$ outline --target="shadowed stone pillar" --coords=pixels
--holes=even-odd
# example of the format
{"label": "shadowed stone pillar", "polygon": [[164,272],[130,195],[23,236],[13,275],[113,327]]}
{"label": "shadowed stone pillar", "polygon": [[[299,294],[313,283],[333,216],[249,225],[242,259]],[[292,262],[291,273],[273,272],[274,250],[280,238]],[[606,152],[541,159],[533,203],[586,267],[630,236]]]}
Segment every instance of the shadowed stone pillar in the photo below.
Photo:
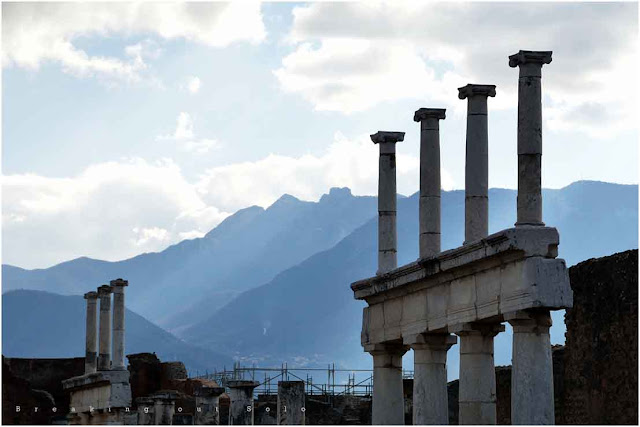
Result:
{"label": "shadowed stone pillar", "polygon": [[500,324],[483,324],[476,323],[462,325],[455,332],[460,338],[459,405],[459,425],[497,425],[496,400],[496,384],[494,358],[494,337],[506,328]]}
{"label": "shadowed stone pillar", "polygon": [[196,406],[195,421],[195,425],[219,425],[220,423],[219,398],[225,391],[223,387],[214,387],[204,386],[195,391],[195,402]]}
{"label": "shadowed stone pillar", "polygon": [[449,421],[446,360],[448,349],[457,342],[456,336],[448,334],[421,334],[404,340],[414,351],[413,413],[413,425],[447,425]]}
{"label": "shadowed stone pillar", "polygon": [[92,291],[85,294],[84,297],[87,301],[86,314],[86,342],[85,365],[85,374],[96,372],[97,368],[97,340],[98,336],[97,331],[97,299],[98,295],[97,292]]}
{"label": "shadowed stone pillar", "polygon": [[277,425],[305,425],[306,418],[305,415],[305,385],[304,381],[278,381],[277,411]]}
{"label": "shadowed stone pillar", "polygon": [[259,384],[258,382],[249,380],[234,380],[228,382],[230,402],[229,417],[229,425],[254,425],[253,391]]}
{"label": "shadowed stone pillar", "polygon": [[481,239],[488,235],[488,141],[487,98],[496,96],[495,85],[483,85],[469,84],[459,89],[459,99],[468,99],[467,116],[466,144],[465,183],[465,243]]}
{"label": "shadowed stone pillar", "polygon": [[98,288],[98,296],[100,300],[99,337],[99,345],[98,368],[100,371],[110,370],[111,360],[111,289],[109,285],[103,285]]}
{"label": "shadowed stone pillar", "polygon": [[113,347],[112,358],[113,360],[112,369],[117,370],[122,370],[126,369],[124,360],[125,346],[125,303],[124,288],[128,285],[128,281],[119,278],[110,282],[111,288],[113,295]]}
{"label": "shadowed stone pillar", "polygon": [[549,64],[552,60],[552,51],[525,51],[521,50],[516,54],[509,56],[509,67],[519,67],[518,102],[518,176],[517,219],[516,226],[527,225],[543,226],[542,215],[541,172],[542,140],[542,117],[541,72],[543,64]]}
{"label": "shadowed stone pillar", "polygon": [[441,184],[440,153],[439,120],[445,119],[445,109],[421,108],[414,113],[414,121],[419,122],[421,126],[420,149],[420,189],[419,212],[419,255],[420,259],[434,256],[441,252]]}
{"label": "shadowed stone pillar", "polygon": [[369,352],[373,357],[374,364],[373,383],[372,420],[373,425],[400,425],[404,424],[404,400],[402,370],[402,356],[407,352],[407,347],[402,345],[375,344],[365,346],[365,351]]}
{"label": "shadowed stone pillar", "polygon": [[552,324],[549,310],[527,310],[505,315],[505,319],[513,326],[513,344],[511,394],[511,419],[513,424],[520,425],[549,425],[555,423],[554,406],[553,371],[551,348],[549,330]]}
{"label": "shadowed stone pillar", "polygon": [[405,132],[394,132],[380,131],[370,136],[373,143],[380,145],[379,170],[378,203],[379,218],[378,223],[378,269],[377,274],[383,274],[397,267],[397,235],[396,220],[397,202],[396,179],[396,165],[395,144],[404,139]]}

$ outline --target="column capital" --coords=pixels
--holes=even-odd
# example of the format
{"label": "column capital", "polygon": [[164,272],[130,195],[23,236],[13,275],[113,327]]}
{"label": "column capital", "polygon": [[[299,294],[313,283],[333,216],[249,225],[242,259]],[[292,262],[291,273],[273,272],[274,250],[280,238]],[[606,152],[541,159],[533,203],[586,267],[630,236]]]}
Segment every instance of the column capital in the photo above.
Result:
{"label": "column capital", "polygon": [[446,109],[434,108],[421,108],[414,112],[414,122],[420,122],[428,119],[432,119],[441,120],[446,118]]}
{"label": "column capital", "polygon": [[419,349],[427,347],[431,349],[435,349],[448,350],[449,348],[457,343],[457,336],[450,334],[433,334],[425,333],[423,334],[417,334],[404,337],[404,343],[414,349]]}
{"label": "column capital", "polygon": [[256,381],[248,380],[232,380],[227,382],[227,386],[230,388],[247,388],[252,389],[252,390],[260,385],[260,383]]}
{"label": "column capital", "polygon": [[105,284],[99,287],[98,286],[97,292],[99,297],[108,296],[112,291],[110,286]]}
{"label": "column capital", "polygon": [[543,332],[548,331],[552,325],[552,321],[549,310],[545,309],[541,310],[521,310],[511,313],[504,314],[504,319],[509,322],[515,332],[536,332],[538,331]]}
{"label": "column capital", "polygon": [[377,344],[370,344],[364,346],[364,350],[373,356],[389,354],[402,356],[409,350],[408,346],[398,343],[388,344],[382,343]]}
{"label": "column capital", "polygon": [[113,287],[117,286],[121,287],[128,286],[128,281],[121,278],[117,278],[119,279],[111,280],[110,282],[110,286]]}
{"label": "column capital", "polygon": [[488,323],[473,322],[469,323],[465,323],[456,325],[449,328],[449,331],[459,336],[463,336],[468,335],[477,334],[485,336],[495,336],[499,333],[505,331],[505,326],[500,323]]}
{"label": "column capital", "polygon": [[509,66],[513,68],[521,65],[528,64],[539,64],[541,68],[542,64],[549,64],[552,60],[552,51],[533,51],[521,50],[517,53],[509,56]]}
{"label": "column capital", "polygon": [[91,300],[96,300],[98,297],[98,293],[95,291],[91,291],[84,294],[84,299]]}
{"label": "column capital", "polygon": [[393,131],[379,131],[374,134],[370,135],[371,139],[374,144],[383,143],[395,143],[404,140],[405,132]]}
{"label": "column capital", "polygon": [[466,84],[468,85],[458,88],[458,95],[459,99],[465,99],[473,96],[496,97],[496,86],[494,85],[470,84]]}

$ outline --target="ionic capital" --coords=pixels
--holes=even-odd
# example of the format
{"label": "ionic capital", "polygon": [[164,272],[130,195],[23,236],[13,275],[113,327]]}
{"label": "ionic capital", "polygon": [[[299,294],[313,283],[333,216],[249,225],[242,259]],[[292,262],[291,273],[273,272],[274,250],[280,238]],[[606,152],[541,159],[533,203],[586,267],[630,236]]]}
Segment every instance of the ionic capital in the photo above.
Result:
{"label": "ionic capital", "polygon": [[128,286],[128,281],[121,278],[117,278],[119,279],[111,280],[110,282],[110,286],[113,287],[117,286],[121,287]]}
{"label": "ionic capital", "polygon": [[84,299],[91,300],[96,300],[98,297],[98,293],[94,291],[92,291],[84,294]]}
{"label": "ionic capital", "polygon": [[517,53],[509,56],[509,66],[513,68],[521,65],[528,64],[539,64],[541,68],[542,64],[549,64],[552,60],[552,51],[533,51],[521,50]]}
{"label": "ionic capital", "polygon": [[383,143],[395,143],[404,140],[405,132],[389,131],[379,131],[374,134],[370,135],[371,139],[374,144]]}
{"label": "ionic capital", "polygon": [[419,108],[414,114],[414,122],[421,122],[429,119],[442,120],[446,118],[446,109],[430,108]]}
{"label": "ionic capital", "polygon": [[111,294],[112,290],[110,286],[105,284],[99,287],[98,286],[97,293],[99,297],[102,297],[108,296]]}
{"label": "ionic capital", "polygon": [[469,98],[473,96],[496,97],[496,85],[467,84],[466,86],[458,88],[459,93],[458,94],[459,99],[464,99]]}

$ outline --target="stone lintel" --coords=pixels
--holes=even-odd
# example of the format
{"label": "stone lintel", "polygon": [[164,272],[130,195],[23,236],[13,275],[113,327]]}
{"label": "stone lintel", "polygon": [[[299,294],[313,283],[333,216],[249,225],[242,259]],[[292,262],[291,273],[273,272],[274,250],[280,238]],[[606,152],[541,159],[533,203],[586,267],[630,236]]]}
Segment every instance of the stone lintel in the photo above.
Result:
{"label": "stone lintel", "polygon": [[106,285],[99,286],[97,290],[98,296],[103,296],[108,295],[112,293],[112,290],[110,286],[105,284]]}
{"label": "stone lintel", "polygon": [[227,386],[230,388],[250,388],[252,389],[258,386],[259,386],[260,383],[256,381],[248,380],[232,380],[227,382]]}
{"label": "stone lintel", "polygon": [[370,135],[371,139],[374,144],[383,143],[395,143],[404,140],[405,132],[393,131],[379,131],[374,134]]}
{"label": "stone lintel", "polygon": [[513,68],[521,65],[530,63],[535,64],[540,64],[540,66],[551,63],[552,59],[552,51],[533,51],[521,50],[517,53],[509,56],[509,66]]}
{"label": "stone lintel", "polygon": [[91,291],[84,294],[84,299],[94,299],[94,300],[98,298],[98,293],[95,291]]}
{"label": "stone lintel", "polygon": [[119,279],[111,280],[110,282],[110,286],[113,287],[119,286],[120,287],[128,286],[128,280],[124,280],[121,278],[117,278]]}
{"label": "stone lintel", "polygon": [[414,114],[414,122],[420,122],[424,120],[431,119],[435,119],[442,120],[446,118],[446,109],[434,108],[419,108]]}
{"label": "stone lintel", "polygon": [[496,85],[468,84],[467,85],[458,89],[459,93],[458,94],[459,99],[465,99],[469,97],[475,96],[496,97]]}

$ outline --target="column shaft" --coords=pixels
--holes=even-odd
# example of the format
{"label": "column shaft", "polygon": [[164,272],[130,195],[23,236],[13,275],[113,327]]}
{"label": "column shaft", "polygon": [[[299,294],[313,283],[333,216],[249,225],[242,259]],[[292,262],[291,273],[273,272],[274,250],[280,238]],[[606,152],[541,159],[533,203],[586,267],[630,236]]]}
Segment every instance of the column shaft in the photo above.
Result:
{"label": "column shaft", "polygon": [[254,425],[254,420],[253,393],[254,388],[258,386],[259,382],[240,380],[228,381],[230,402],[229,415],[229,425]]}
{"label": "column shaft", "polygon": [[305,425],[306,418],[305,415],[306,410],[305,405],[305,385],[304,381],[278,381],[277,413],[277,425]]}
{"label": "column shaft", "polygon": [[113,349],[112,356],[113,360],[112,369],[117,370],[125,370],[125,364],[124,360],[125,352],[125,302],[124,287],[128,285],[127,281],[120,279],[111,281],[111,287],[113,294]]}
{"label": "column shaft", "polygon": [[98,293],[100,300],[99,346],[98,370],[110,370],[111,364],[111,291],[109,285],[103,285],[98,289]]}
{"label": "column shaft", "polygon": [[97,292],[90,292],[84,295],[87,302],[86,321],[86,341],[85,364],[85,374],[96,372],[97,368],[97,358],[98,344],[97,340],[98,336],[97,325]]}
{"label": "column shaft", "polygon": [[372,424],[377,425],[400,425],[404,424],[404,403],[402,373],[402,357],[406,350],[402,347],[391,347],[386,349],[382,348],[373,351],[369,351],[373,358],[374,371],[373,378]]}

